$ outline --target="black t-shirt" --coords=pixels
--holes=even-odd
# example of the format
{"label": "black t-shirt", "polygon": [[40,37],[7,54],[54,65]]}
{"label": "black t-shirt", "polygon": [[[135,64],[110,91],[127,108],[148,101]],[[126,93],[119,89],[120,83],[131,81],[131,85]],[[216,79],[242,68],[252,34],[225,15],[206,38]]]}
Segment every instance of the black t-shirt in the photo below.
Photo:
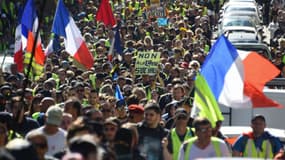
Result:
{"label": "black t-shirt", "polygon": [[145,125],[147,124],[142,123],[137,126],[139,136],[138,149],[139,151],[141,156],[147,159],[158,160],[163,160],[162,152],[162,148],[161,143],[162,139],[167,136],[168,132],[169,131],[165,129],[161,126],[159,124],[157,128],[150,128]]}
{"label": "black t-shirt", "polygon": [[24,117],[23,121],[21,123],[17,123],[15,119],[12,119],[11,124],[11,129],[20,134],[21,136],[25,137],[26,134],[30,131],[34,129],[39,128],[39,126],[38,122],[33,119],[29,117]]}

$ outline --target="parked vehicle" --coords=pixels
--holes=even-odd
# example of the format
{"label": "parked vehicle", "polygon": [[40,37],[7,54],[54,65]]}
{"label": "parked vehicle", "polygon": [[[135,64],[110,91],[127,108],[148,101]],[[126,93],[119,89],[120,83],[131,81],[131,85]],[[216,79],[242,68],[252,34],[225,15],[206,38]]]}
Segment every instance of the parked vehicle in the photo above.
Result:
{"label": "parked vehicle", "polygon": [[[269,107],[261,108],[241,108],[237,109],[235,108],[231,108],[220,105],[222,111],[225,119],[223,123],[224,126],[246,126],[250,125],[250,121],[254,115],[259,114],[261,114],[265,116],[267,125],[268,128],[272,128],[285,129],[284,121],[283,118],[285,114],[285,108],[273,108]],[[270,98],[285,106],[285,90],[283,89],[274,89],[264,88],[264,93]]]}
{"label": "parked vehicle", "polygon": [[0,67],[2,67],[2,71],[5,72],[10,72],[10,65],[14,63],[14,58],[12,56],[8,55],[4,56],[6,55],[0,55]]}
{"label": "parked vehicle", "polygon": [[248,27],[255,28],[256,31],[260,26],[260,25],[256,23],[256,22],[252,17],[248,16],[230,16],[228,17],[224,17],[220,22],[219,20],[218,29],[218,33],[224,33],[224,32],[227,28],[228,27]]}
{"label": "parked vehicle", "polygon": [[266,44],[262,43],[253,43],[239,42],[236,42],[232,43],[236,48],[240,50],[251,51],[255,51],[266,58],[270,61],[272,61],[273,57],[271,53],[270,49]]}
{"label": "parked vehicle", "polygon": [[252,18],[255,22],[256,24],[261,25],[262,23],[262,19],[261,21],[260,14],[259,16],[256,12],[244,11],[240,12],[242,11],[230,11],[232,12],[227,12],[222,16],[224,17],[239,16],[247,16],[252,17]]}
{"label": "parked vehicle", "polygon": [[254,12],[261,17],[261,13],[260,9],[256,3],[254,2],[229,2],[224,4],[220,11],[220,17],[224,17],[222,16],[227,13],[232,11],[249,12]]}
{"label": "parked vehicle", "polygon": [[252,27],[240,26],[230,26],[232,27],[228,27],[224,28],[223,32],[218,34],[220,35],[224,34],[228,39],[230,42],[235,43],[243,43],[241,42],[250,43],[255,43],[262,42],[262,36],[256,29]]}

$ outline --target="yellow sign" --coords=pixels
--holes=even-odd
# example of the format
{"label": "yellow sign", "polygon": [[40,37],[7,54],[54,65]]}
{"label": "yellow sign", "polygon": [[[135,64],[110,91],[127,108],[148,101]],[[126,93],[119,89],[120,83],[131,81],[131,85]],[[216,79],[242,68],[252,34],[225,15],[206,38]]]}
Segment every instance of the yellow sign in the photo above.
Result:
{"label": "yellow sign", "polygon": [[158,67],[158,66],[160,62],[160,52],[138,52],[136,60],[135,69],[135,73],[136,75],[151,74],[156,74]]}
{"label": "yellow sign", "polygon": [[159,6],[160,4],[160,0],[150,0],[150,6]]}

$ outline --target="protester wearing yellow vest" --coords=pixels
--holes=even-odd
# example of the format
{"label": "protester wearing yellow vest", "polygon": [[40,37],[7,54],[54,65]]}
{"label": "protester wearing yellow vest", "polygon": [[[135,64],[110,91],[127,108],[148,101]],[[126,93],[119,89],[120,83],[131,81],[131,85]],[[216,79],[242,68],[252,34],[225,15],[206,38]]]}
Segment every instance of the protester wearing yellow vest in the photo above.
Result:
{"label": "protester wearing yellow vest", "polygon": [[164,160],[172,159],[173,160],[178,160],[178,157],[179,149],[182,143],[187,140],[193,137],[194,137],[194,133],[192,131],[188,126],[189,115],[184,108],[178,108],[175,113],[175,121],[174,119],[175,128],[172,128],[170,132],[169,136],[162,141],[163,145],[163,152]]}
{"label": "protester wearing yellow vest", "polygon": [[195,129],[195,137],[191,138],[182,144],[182,145],[179,150],[178,160],[193,160],[198,158],[217,157],[229,157],[230,153],[224,141],[218,138],[212,136],[212,129],[211,124],[209,120],[205,118],[198,117],[194,119],[193,125]]}
{"label": "protester wearing yellow vest", "polygon": [[256,158],[269,159],[273,159],[275,155],[280,154],[278,153],[284,152],[283,146],[278,138],[271,135],[269,132],[265,131],[266,124],[265,117],[262,115],[255,115],[251,121],[252,132],[242,134],[236,141],[233,146],[233,156],[249,157]]}

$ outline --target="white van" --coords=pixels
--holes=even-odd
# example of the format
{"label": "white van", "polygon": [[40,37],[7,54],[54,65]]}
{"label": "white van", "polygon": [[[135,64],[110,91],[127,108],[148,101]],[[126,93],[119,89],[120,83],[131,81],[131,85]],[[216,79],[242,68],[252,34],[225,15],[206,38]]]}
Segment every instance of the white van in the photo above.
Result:
{"label": "white van", "polygon": [[0,67],[1,67],[3,72],[7,72],[10,73],[10,65],[14,63],[14,58],[12,56],[8,55],[0,55]]}
{"label": "white van", "polygon": [[276,101],[284,106],[284,108],[254,108],[238,109],[221,106],[221,110],[223,113],[225,119],[223,123],[224,126],[249,126],[251,120],[253,116],[257,114],[261,114],[265,116],[267,125],[267,127],[272,128],[285,129],[284,119],[285,115],[285,90],[283,89],[272,89],[264,88],[264,93],[270,98]]}

